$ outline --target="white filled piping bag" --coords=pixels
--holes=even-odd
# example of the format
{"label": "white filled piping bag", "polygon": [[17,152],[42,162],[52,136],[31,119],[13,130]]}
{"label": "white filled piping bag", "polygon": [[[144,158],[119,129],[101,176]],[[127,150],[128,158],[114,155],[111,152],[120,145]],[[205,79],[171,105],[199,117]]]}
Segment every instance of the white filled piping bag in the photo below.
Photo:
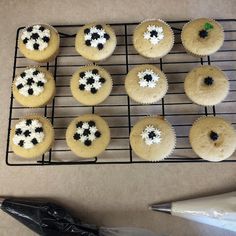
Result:
{"label": "white filled piping bag", "polygon": [[191,220],[210,225],[236,232],[236,191],[233,192],[217,195],[206,197],[174,202],[170,203],[158,204],[149,205],[151,210],[156,211],[168,213],[172,215],[177,216]]}

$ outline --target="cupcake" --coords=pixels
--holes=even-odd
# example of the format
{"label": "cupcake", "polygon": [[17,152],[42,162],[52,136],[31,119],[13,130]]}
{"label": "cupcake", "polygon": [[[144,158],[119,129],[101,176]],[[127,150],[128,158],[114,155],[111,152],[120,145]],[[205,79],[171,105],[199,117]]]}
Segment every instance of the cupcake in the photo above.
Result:
{"label": "cupcake", "polygon": [[230,157],[234,152],[236,148],[236,133],[232,125],[222,118],[218,117],[202,117],[196,120],[190,130],[189,138],[193,151],[200,157],[204,159],[209,161],[216,162],[224,160]]}
{"label": "cupcake", "polygon": [[108,25],[102,24],[104,25],[98,24],[87,24],[80,28],[76,36],[75,42],[75,46],[78,53],[82,55],[85,58],[91,61],[98,61],[103,60],[109,57],[114,52],[116,45],[117,42],[115,33],[113,29]]}
{"label": "cupcake", "polygon": [[161,70],[156,67],[152,65],[145,64],[145,65],[136,66],[131,70],[130,70],[125,79],[125,88],[130,98],[139,103],[148,104],[156,102],[163,98],[167,92],[168,88],[168,82],[165,75]]}
{"label": "cupcake", "polygon": [[224,34],[222,26],[217,22],[214,20],[206,18],[199,18],[201,19],[196,19],[189,22],[185,24],[183,28],[181,33],[181,37],[182,43],[187,52],[188,52],[193,55],[199,57],[207,56],[212,54],[219,50],[222,45],[223,45],[224,39]]}
{"label": "cupcake", "polygon": [[60,39],[59,35],[55,28],[51,26],[43,24],[39,25],[38,24],[36,25],[32,25],[25,28],[22,32],[19,39],[18,45],[21,52],[25,57],[34,61],[41,62],[45,62],[52,61],[57,55],[59,51]]}
{"label": "cupcake", "polygon": [[198,66],[188,73],[185,79],[184,86],[185,92],[189,99],[195,103],[199,105],[207,106],[211,106],[215,105],[219,103],[225,99],[229,91],[229,84],[228,79],[225,73],[215,66],[205,65],[203,66]]}
{"label": "cupcake", "polygon": [[10,144],[12,149],[15,154],[21,157],[28,158],[33,158],[41,155],[48,151],[51,147],[54,141],[54,131],[52,126],[49,120],[44,117],[37,115],[29,115],[18,120],[11,130],[10,135]]}
{"label": "cupcake", "polygon": [[133,127],[130,134],[130,143],[132,148],[136,155],[143,159],[150,161],[159,161],[169,156],[173,151],[175,147],[176,141],[176,137],[175,132],[171,125],[167,121],[160,117],[147,117],[138,121]]}
{"label": "cupcake", "polygon": [[112,82],[111,75],[103,68],[99,66],[95,65],[88,65],[86,66],[80,67],[73,75],[70,84],[71,91],[74,98],[81,103],[85,105],[94,105],[98,104],[102,102],[108,97],[111,92],[112,88]]}
{"label": "cupcake", "polygon": [[133,44],[138,53],[145,57],[150,58],[160,58],[164,56],[170,52],[174,44],[174,36],[173,32],[171,28],[168,24],[161,20],[149,20],[143,22],[137,26],[134,32],[133,37]]}
{"label": "cupcake", "polygon": [[29,107],[39,107],[44,106],[50,102],[53,98],[55,93],[55,82],[53,77],[51,73],[45,69],[41,67],[33,67],[33,66],[27,68],[15,77],[12,86],[13,95],[17,102],[24,106]]}
{"label": "cupcake", "polygon": [[108,145],[110,141],[110,130],[108,125],[106,121],[102,118],[94,114],[86,114],[78,117],[73,120],[68,127],[66,133],[66,140],[67,144],[72,151],[78,156],[82,158],[90,158],[95,157],[100,154],[105,150]]}

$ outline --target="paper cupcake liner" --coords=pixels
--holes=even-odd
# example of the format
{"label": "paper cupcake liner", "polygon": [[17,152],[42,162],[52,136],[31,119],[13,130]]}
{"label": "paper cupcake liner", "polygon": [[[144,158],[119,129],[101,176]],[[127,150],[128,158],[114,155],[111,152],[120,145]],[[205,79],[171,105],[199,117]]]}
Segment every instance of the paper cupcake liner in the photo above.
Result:
{"label": "paper cupcake liner", "polygon": [[[189,55],[200,58],[203,57],[209,56],[217,52],[223,44],[222,42],[222,45],[218,48],[219,49],[209,54],[205,53],[207,54],[198,54],[194,53],[188,49],[187,49],[183,43],[183,37],[182,33],[184,28],[185,27],[189,24],[193,22],[193,21],[197,19],[193,19],[186,23],[185,24],[182,29],[181,34],[181,41],[184,48]],[[218,22],[213,19],[209,18],[205,18],[207,19],[215,22],[222,30],[223,31],[224,31],[222,25],[218,23]],[[224,38],[223,41],[224,43]],[[201,19],[200,17],[199,19]]]}
{"label": "paper cupcake liner", "polygon": [[[51,128],[52,135],[52,139],[51,142],[46,150],[43,154],[32,156],[34,157],[26,157],[22,155],[20,155],[16,153],[15,154],[23,158],[28,159],[32,159],[36,158],[41,155],[45,154],[47,152],[53,147],[55,140],[55,133],[54,128],[51,122],[47,117],[34,113],[30,113],[26,115],[21,117],[17,120],[14,123],[11,128],[10,137],[10,145],[14,145],[12,141],[13,136],[14,134],[12,133],[14,128],[16,127],[14,126],[22,120],[27,119],[36,119],[43,118],[43,121],[40,120],[40,121],[44,126],[44,122],[47,121]],[[37,151],[36,149],[35,151]]]}
{"label": "paper cupcake liner", "polygon": [[[19,99],[18,99],[14,96],[13,89],[15,81],[15,80],[20,74],[19,72],[15,77],[11,85],[11,92],[13,95],[15,100],[21,105],[22,105],[22,108],[26,108],[30,109],[34,108],[34,109],[36,108],[40,108],[45,106],[50,103],[54,99],[56,92],[56,86],[55,84],[54,91],[51,98],[47,101],[39,106],[27,105],[27,106],[22,104]],[[33,66],[28,66],[24,68],[25,69],[21,71],[21,73],[25,70],[31,68],[35,68],[40,70],[42,67],[38,65],[31,65]],[[54,81],[55,81],[55,79],[52,73],[46,69],[45,69],[51,76]],[[23,96],[22,94],[21,96]]]}
{"label": "paper cupcake liner", "polygon": [[170,25],[164,21],[160,19],[147,19],[145,20],[144,20],[136,26],[133,32],[135,32],[140,25],[142,25],[142,23],[145,23],[151,21],[159,21],[168,26],[172,35],[171,40],[172,38],[171,43],[172,43],[171,48],[166,54],[161,57],[148,57],[145,55],[144,55],[138,51],[136,49],[134,45],[135,45],[134,42],[134,38],[132,35],[132,42],[135,49],[140,55],[146,58],[151,59],[157,59],[162,58],[168,54],[173,48],[175,39],[175,36],[173,31]]}

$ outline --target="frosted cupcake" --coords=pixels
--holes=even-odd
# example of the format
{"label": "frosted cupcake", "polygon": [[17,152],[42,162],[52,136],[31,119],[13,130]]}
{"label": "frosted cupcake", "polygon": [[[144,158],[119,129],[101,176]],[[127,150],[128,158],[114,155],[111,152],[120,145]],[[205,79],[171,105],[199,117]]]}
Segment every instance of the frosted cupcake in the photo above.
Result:
{"label": "frosted cupcake", "polygon": [[76,36],[75,43],[76,51],[80,54],[85,58],[91,61],[98,61],[103,60],[111,56],[115,49],[116,45],[117,42],[115,33],[111,26],[104,24],[88,24],[80,28]]}
{"label": "frosted cupcake", "polygon": [[230,157],[234,152],[236,148],[236,133],[232,125],[224,119],[219,117],[202,117],[195,121],[190,130],[189,138],[191,145],[195,153],[200,157],[206,160],[216,162],[224,160]]}
{"label": "frosted cupcake", "polygon": [[154,66],[153,65],[145,64],[146,65],[142,65],[134,67],[127,75],[125,81],[125,88],[130,98],[139,103],[148,104],[156,102],[163,98],[167,92],[168,88],[168,83],[165,75],[161,70]]}
{"label": "frosted cupcake", "polygon": [[45,69],[41,67],[34,67],[32,66],[27,68],[15,77],[12,86],[13,95],[17,102],[24,106],[29,107],[39,107],[44,106],[50,102],[53,98],[55,94],[55,82],[53,77],[51,73]]}
{"label": "frosted cupcake", "polygon": [[195,56],[201,57],[205,56],[210,55],[218,51],[223,44],[224,40],[224,32],[222,27],[219,23],[214,20],[206,18],[199,18],[201,19],[196,19],[191,21],[184,25],[184,26],[181,33],[181,37],[182,43],[187,52]]}
{"label": "frosted cupcake", "polygon": [[174,44],[174,36],[173,32],[171,28],[168,24],[161,20],[152,20],[148,21],[145,21],[138,25],[135,30],[133,36],[133,44],[138,53],[145,57],[150,58],[160,58],[164,56],[170,52]]}
{"label": "frosted cupcake", "polygon": [[19,49],[21,52],[25,57],[34,61],[41,62],[47,62],[53,60],[57,55],[59,51],[60,39],[59,35],[55,28],[51,26],[43,24],[38,24],[36,25],[32,25],[25,28],[22,32],[18,43]]}
{"label": "frosted cupcake", "polygon": [[147,117],[138,121],[133,127],[130,134],[130,143],[133,150],[140,158],[150,161],[159,161],[169,156],[173,151],[175,147],[176,143],[176,137],[175,132],[171,125],[167,121],[160,117]]}

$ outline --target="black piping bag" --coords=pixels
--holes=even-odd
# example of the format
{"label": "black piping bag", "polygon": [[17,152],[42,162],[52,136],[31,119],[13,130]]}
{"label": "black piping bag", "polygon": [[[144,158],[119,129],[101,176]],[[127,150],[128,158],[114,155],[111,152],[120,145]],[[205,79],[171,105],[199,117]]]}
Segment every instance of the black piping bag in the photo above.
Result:
{"label": "black piping bag", "polygon": [[145,229],[135,228],[112,228],[100,227],[82,222],[81,220],[71,215],[67,210],[60,206],[56,204],[48,202],[35,201],[19,199],[10,198],[2,199],[0,197],[0,205],[1,209],[29,228],[39,235],[46,236],[112,236],[158,236],[152,232]]}

